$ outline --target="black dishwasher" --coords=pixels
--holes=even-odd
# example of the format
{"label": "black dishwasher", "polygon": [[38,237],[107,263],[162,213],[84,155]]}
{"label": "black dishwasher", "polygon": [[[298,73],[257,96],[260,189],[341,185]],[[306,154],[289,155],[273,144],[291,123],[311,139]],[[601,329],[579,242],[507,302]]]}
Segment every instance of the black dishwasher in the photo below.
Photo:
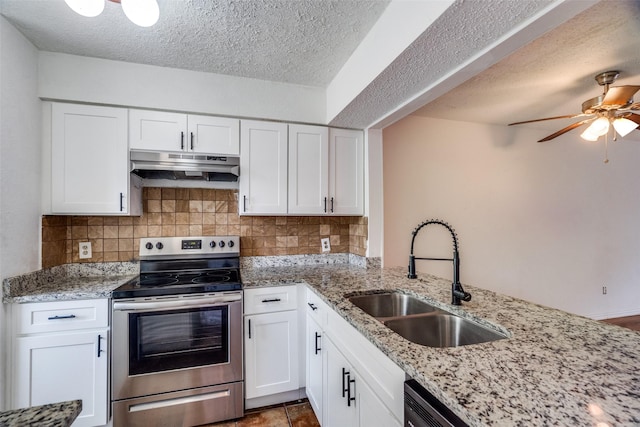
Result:
{"label": "black dishwasher", "polygon": [[405,427],[469,427],[466,423],[461,420],[456,415],[413,379],[411,379],[405,382],[404,389],[404,409]]}

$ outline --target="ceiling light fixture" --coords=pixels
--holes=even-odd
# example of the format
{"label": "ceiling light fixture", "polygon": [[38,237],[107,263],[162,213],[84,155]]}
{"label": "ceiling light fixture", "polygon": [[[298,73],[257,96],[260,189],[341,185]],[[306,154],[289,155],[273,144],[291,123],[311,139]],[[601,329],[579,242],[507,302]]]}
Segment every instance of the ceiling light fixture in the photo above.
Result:
{"label": "ceiling light fixture", "polygon": [[[157,0],[108,0],[115,3],[121,3],[124,12],[128,19],[138,26],[145,27],[149,27],[155,24],[159,18],[159,8]],[[74,11],[79,14],[86,17],[95,17],[101,14],[105,7],[105,0],[65,0],[66,4]]]}
{"label": "ceiling light fixture", "polygon": [[75,12],[83,16],[88,17],[95,17],[101,14],[105,7],[105,0],[65,0],[65,3]]}
{"label": "ceiling light fixture", "polygon": [[627,136],[628,134],[639,126],[639,124],[633,121],[623,117],[619,117],[613,120],[613,126],[620,136],[623,137]]}

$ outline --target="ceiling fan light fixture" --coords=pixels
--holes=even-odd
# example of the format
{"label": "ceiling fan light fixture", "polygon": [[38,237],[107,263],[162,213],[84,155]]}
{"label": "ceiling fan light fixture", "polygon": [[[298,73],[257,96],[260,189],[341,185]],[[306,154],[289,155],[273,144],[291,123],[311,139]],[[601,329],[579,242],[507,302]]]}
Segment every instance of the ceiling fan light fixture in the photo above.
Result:
{"label": "ceiling fan light fixture", "polygon": [[582,139],[589,141],[597,141],[600,136],[601,135],[596,135],[590,132],[588,127],[584,132],[580,135]]}
{"label": "ceiling fan light fixture", "polygon": [[105,7],[105,0],[65,0],[65,2],[72,10],[80,15],[87,17],[95,17],[101,14]]}
{"label": "ceiling fan light fixture", "polygon": [[604,117],[600,117],[593,122],[591,124],[581,135],[583,139],[591,141],[597,141],[598,137],[604,135],[609,131],[610,124],[608,118]]}
{"label": "ceiling fan light fixture", "polygon": [[156,0],[121,0],[121,5],[126,16],[135,24],[142,27],[149,27],[155,24],[159,18],[159,7]]}
{"label": "ceiling fan light fixture", "polygon": [[613,120],[613,126],[618,134],[623,138],[640,125],[631,120],[621,117],[619,117]]}

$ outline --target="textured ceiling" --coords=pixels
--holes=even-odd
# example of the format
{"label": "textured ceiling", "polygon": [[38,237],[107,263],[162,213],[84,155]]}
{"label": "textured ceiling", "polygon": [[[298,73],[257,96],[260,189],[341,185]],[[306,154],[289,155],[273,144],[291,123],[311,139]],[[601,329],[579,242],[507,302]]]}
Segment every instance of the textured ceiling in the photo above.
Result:
{"label": "textured ceiling", "polygon": [[[413,114],[446,119],[502,124],[535,118],[578,113],[582,102],[601,93],[592,76],[607,69],[620,69],[621,77],[617,84],[640,84],[640,0],[604,0],[583,12],[595,0],[456,0],[448,9],[335,117],[330,118],[330,125],[359,128],[389,124],[397,112],[407,114],[425,102],[431,102]],[[107,1],[105,12],[97,18],[84,18],[71,11],[62,0],[0,0],[0,12],[29,38],[41,50],[321,87],[329,84],[386,8],[388,0],[160,0],[161,15],[159,23],[147,30],[129,23],[118,4]],[[531,125],[555,130],[567,124],[562,120]],[[536,29],[521,37],[513,35],[532,22]],[[494,55],[492,47],[506,40],[507,46]],[[556,7],[565,7],[558,15]]]}
{"label": "textured ceiling", "polygon": [[549,5],[553,1],[547,0],[536,0],[516,1],[510,0],[468,1],[458,0],[419,37],[373,82],[337,116],[332,120],[331,125],[366,127],[384,116],[391,109],[400,105],[441,77],[471,58],[480,50],[485,48],[517,26]]}
{"label": "textured ceiling", "polygon": [[337,73],[388,5],[389,0],[160,0],[160,21],[151,28],[140,28],[128,21],[118,4],[107,1],[104,13],[96,18],[85,18],[70,10],[63,0],[0,0],[0,12],[41,50],[153,65],[322,87],[326,86]]}
{"label": "textured ceiling", "polygon": [[[602,88],[593,80],[596,74],[609,70],[620,70],[620,77],[614,85],[640,85],[640,2],[636,0],[605,0],[595,5],[520,49],[501,61],[415,112],[416,115],[446,119],[498,124],[562,115],[576,114],[580,112],[582,102],[602,94]],[[562,119],[527,125],[552,132],[579,120],[573,119]],[[540,138],[544,137],[548,133],[542,132]]]}

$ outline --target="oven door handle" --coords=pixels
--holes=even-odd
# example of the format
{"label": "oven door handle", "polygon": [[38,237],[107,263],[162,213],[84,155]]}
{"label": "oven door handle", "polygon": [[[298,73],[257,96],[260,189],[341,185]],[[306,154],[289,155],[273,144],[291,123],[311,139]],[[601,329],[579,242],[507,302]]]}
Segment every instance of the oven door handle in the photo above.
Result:
{"label": "oven door handle", "polygon": [[183,299],[168,301],[130,302],[121,302],[115,301],[113,304],[113,311],[136,311],[173,308],[192,308],[205,306],[218,305],[233,302],[239,302],[242,298],[242,294],[235,294],[224,296],[187,299]]}

